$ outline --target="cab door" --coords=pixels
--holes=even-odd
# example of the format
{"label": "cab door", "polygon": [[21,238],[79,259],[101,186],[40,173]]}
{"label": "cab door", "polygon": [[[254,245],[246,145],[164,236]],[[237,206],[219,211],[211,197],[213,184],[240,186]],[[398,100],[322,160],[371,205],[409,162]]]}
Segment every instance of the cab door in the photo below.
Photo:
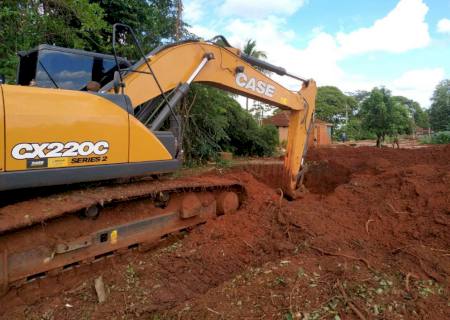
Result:
{"label": "cab door", "polygon": [[3,85],[6,141],[6,171],[10,171],[87,166],[93,166],[128,162],[129,126],[129,116],[128,112],[116,104],[103,97],[87,92],[31,87]]}

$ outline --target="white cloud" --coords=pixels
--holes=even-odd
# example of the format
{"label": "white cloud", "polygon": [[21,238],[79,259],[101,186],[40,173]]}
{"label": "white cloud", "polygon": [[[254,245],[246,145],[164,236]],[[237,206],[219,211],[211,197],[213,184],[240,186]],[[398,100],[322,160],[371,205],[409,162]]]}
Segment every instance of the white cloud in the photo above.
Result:
{"label": "white cloud", "polygon": [[342,55],[358,54],[376,51],[381,51],[398,53],[407,51],[411,49],[419,48],[427,46],[430,42],[430,38],[425,17],[429,7],[421,0],[401,0],[394,9],[383,18],[375,21],[373,25],[367,28],[362,28],[349,33],[338,33],[336,37]]}
{"label": "white cloud", "polygon": [[204,8],[206,4],[204,0],[191,0],[186,2],[185,2],[183,6],[183,19],[189,23],[193,24],[197,22],[204,16],[204,12],[203,8]]}
{"label": "white cloud", "polygon": [[214,31],[214,29],[205,27],[199,25],[195,25],[193,26],[188,28],[188,31],[204,39],[208,40],[219,34],[218,32]]}
{"label": "white cloud", "polygon": [[450,34],[450,19],[445,18],[443,19],[442,19],[438,22],[437,27],[438,32],[443,33],[445,33]]}
{"label": "white cloud", "polygon": [[378,20],[371,26],[367,28],[362,28],[346,34],[340,32],[335,36],[315,28],[315,33],[305,49],[298,49],[291,44],[295,38],[295,33],[288,29],[284,19],[271,17],[250,21],[245,21],[238,19],[231,20],[226,26],[226,30],[233,45],[242,47],[246,39],[252,38],[256,40],[258,47],[266,52],[269,58],[273,63],[281,65],[306,76],[312,75],[323,83],[338,83],[350,78],[338,65],[339,61],[347,58],[351,55],[377,51],[400,52],[427,45],[430,40],[427,24],[423,20],[428,9],[422,0],[400,0],[397,6],[383,18]]}
{"label": "white cloud", "polygon": [[[250,22],[237,19],[230,21],[226,28],[226,33],[230,42],[233,46],[242,48],[247,39],[255,39],[259,50],[265,51],[268,57],[268,61],[276,65],[282,66],[292,72],[304,77],[313,77],[322,83],[327,82],[335,83],[345,75],[337,63],[337,50],[335,38],[327,33],[320,32],[309,42],[307,48],[303,49],[296,48],[290,44],[294,39],[295,35],[292,31],[287,29],[285,20],[271,17],[267,19],[261,19]],[[300,86],[298,81],[285,77],[280,77],[274,76],[275,80],[279,81],[292,90],[298,90]]]}
{"label": "white cloud", "polygon": [[222,14],[229,16],[238,16],[244,18],[262,18],[271,15],[292,15],[301,7],[305,4],[305,0],[226,0],[221,6],[219,10]]}
{"label": "white cloud", "polygon": [[[348,33],[339,33],[335,35],[325,32],[322,27],[315,28],[313,33],[304,35],[305,39],[309,39],[305,48],[297,48],[294,43],[303,35],[298,35],[289,28],[285,19],[275,17],[271,15],[265,18],[249,20],[236,18],[229,18],[219,25],[222,32],[226,35],[233,46],[242,48],[247,38],[256,40],[258,49],[265,51],[271,63],[284,67],[293,73],[305,77],[314,77],[319,85],[336,85],[344,91],[370,90],[375,86],[383,85],[392,90],[394,95],[404,95],[419,102],[425,106],[429,106],[429,99],[437,82],[444,77],[444,69],[419,69],[412,67],[410,71],[402,75],[398,75],[398,79],[371,79],[362,73],[358,74],[348,74],[339,64],[341,60],[350,59],[353,55],[380,52],[399,53],[426,46],[431,42],[425,18],[428,8],[422,0],[400,0],[396,7],[384,17],[375,21],[371,26],[355,30]],[[279,81],[291,90],[298,90],[300,86],[299,82],[286,77],[274,76],[275,80]],[[210,28],[198,27],[200,35],[209,39],[214,33]],[[253,0],[247,3],[255,4]],[[265,2],[261,0],[257,3]]]}
{"label": "white cloud", "polygon": [[431,94],[439,82],[445,77],[445,71],[441,68],[435,68],[431,69],[419,69],[406,72],[396,79],[387,84],[387,87],[392,90],[394,95],[401,95],[419,102],[422,106],[427,107],[430,105]]}

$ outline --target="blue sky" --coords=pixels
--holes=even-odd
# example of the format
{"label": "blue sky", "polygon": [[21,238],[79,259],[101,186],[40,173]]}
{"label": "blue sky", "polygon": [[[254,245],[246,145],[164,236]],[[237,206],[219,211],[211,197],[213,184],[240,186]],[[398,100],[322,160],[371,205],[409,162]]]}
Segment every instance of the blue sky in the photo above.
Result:
{"label": "blue sky", "polygon": [[[390,0],[368,1],[344,0],[340,1],[318,0],[184,0],[184,19],[189,24],[192,32],[206,39],[218,34],[224,34],[235,47],[242,47],[247,39],[255,39],[259,48],[267,53],[269,61],[282,66],[297,74],[316,79],[319,85],[336,85],[344,91],[369,90],[375,86],[383,85],[392,90],[393,94],[406,96],[415,100],[427,108],[434,88],[440,80],[450,77],[450,0]],[[291,89],[298,89],[298,84],[288,79],[279,78],[281,82]]]}

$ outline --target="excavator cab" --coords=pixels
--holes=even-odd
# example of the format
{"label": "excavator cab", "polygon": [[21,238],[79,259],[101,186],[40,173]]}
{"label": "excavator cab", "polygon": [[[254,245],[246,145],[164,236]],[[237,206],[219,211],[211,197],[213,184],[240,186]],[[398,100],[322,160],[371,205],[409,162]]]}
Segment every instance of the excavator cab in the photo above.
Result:
{"label": "excavator cab", "polygon": [[[114,73],[118,68],[114,56],[81,50],[65,48],[61,47],[43,44],[29,51],[22,51],[18,53],[20,60],[17,72],[17,84],[24,86],[35,86],[45,88],[55,88],[71,90],[87,90],[87,85],[91,80],[99,83],[101,87],[108,83],[113,79]],[[123,69],[131,66],[131,63],[124,58],[118,57],[119,67]]]}

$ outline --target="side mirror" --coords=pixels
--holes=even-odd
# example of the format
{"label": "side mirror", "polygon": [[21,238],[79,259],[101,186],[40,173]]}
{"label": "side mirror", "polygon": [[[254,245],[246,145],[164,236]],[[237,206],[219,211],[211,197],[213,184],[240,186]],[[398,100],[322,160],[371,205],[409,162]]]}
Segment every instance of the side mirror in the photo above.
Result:
{"label": "side mirror", "polygon": [[123,87],[123,83],[122,85],[120,75],[118,71],[115,71],[114,74],[113,81],[113,85],[114,93],[117,94],[119,93],[121,87]]}

